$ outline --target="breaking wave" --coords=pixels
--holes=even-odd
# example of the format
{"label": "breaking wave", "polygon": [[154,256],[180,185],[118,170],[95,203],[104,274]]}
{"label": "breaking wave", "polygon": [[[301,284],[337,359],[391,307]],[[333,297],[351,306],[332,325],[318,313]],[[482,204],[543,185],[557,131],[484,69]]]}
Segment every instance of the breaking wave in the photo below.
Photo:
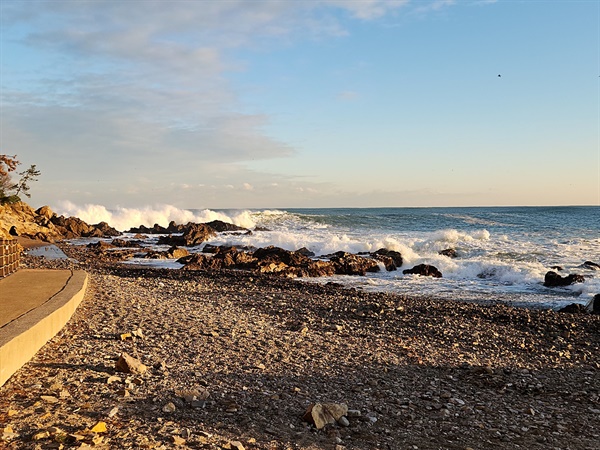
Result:
{"label": "breaking wave", "polygon": [[255,227],[255,223],[250,212],[245,210],[226,212],[207,209],[201,210],[189,210],[178,208],[172,205],[157,205],[135,208],[117,207],[113,209],[109,209],[102,205],[93,204],[77,205],[68,201],[60,202],[56,211],[60,215],[75,216],[90,224],[105,222],[120,231],[124,231],[142,225],[149,227],[158,224],[164,227],[168,226],[169,222],[174,221],[179,224],[191,222],[203,223],[218,220],[231,223],[242,227],[249,228]]}

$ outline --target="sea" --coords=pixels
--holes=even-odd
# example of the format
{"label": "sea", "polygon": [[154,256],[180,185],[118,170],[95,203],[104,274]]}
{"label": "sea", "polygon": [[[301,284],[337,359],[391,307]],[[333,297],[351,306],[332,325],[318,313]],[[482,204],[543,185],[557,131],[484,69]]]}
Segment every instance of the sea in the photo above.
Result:
{"label": "sea", "polygon": [[[389,272],[384,270],[364,276],[337,276],[305,280],[318,283],[334,282],[363,291],[385,291],[409,296],[423,295],[441,300],[454,300],[511,304],[520,307],[558,309],[571,303],[587,305],[600,290],[600,271],[583,262],[590,261],[600,265],[600,206],[566,206],[562,207],[447,207],[425,208],[345,208],[242,210],[182,210],[172,207],[139,210],[131,209],[108,210],[96,207],[71,212],[89,223],[104,220],[121,230],[142,224],[149,226],[156,222],[165,227],[170,219],[182,224],[188,221],[204,222],[219,219],[257,230],[248,235],[231,233],[218,235],[207,244],[261,247],[272,245],[289,250],[308,248],[317,257],[340,251],[355,253],[372,252],[384,248],[401,252],[404,262],[400,270]],[[548,288],[543,285],[545,273],[558,266],[560,275],[579,274],[585,276],[585,282],[558,288]],[[439,278],[404,275],[401,271],[419,264],[433,264],[444,276]],[[173,261],[161,262],[134,259],[131,263],[157,264],[174,269],[180,266]],[[439,254],[444,249],[454,249],[458,257],[452,258]],[[202,251],[202,245],[192,251]]]}

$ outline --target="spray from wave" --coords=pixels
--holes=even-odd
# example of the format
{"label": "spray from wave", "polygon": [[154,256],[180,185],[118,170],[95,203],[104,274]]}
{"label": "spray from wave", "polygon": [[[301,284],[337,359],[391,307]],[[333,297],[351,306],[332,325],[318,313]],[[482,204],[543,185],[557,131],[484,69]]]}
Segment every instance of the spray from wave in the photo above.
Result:
{"label": "spray from wave", "polygon": [[172,205],[158,205],[135,208],[116,207],[113,209],[109,209],[102,205],[91,204],[77,205],[69,201],[60,201],[56,210],[57,214],[77,217],[90,224],[105,222],[118,230],[123,231],[142,225],[150,227],[156,224],[166,227],[172,221],[181,224],[192,222],[201,223],[219,220],[247,228],[255,227],[255,223],[249,211],[220,212],[207,209],[199,211],[192,211],[178,208]]}

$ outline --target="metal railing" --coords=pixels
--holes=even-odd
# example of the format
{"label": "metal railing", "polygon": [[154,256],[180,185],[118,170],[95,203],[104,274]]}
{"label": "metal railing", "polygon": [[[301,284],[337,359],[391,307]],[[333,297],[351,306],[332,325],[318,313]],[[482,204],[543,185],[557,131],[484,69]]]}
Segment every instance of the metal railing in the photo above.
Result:
{"label": "metal railing", "polygon": [[4,277],[14,272],[18,269],[20,262],[20,251],[18,243],[16,239],[6,240],[8,239],[0,239],[0,278]]}

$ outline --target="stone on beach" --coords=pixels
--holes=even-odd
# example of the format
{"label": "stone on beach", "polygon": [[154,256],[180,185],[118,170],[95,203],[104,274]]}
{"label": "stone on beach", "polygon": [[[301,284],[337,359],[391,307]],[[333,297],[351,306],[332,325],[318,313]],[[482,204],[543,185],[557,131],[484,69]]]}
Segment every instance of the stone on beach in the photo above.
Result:
{"label": "stone on beach", "polygon": [[123,352],[120,356],[115,366],[115,369],[120,372],[136,374],[142,374],[146,372],[147,366],[141,363],[138,359],[134,358],[127,354],[128,353]]}
{"label": "stone on beach", "polygon": [[[335,423],[339,421],[348,413],[348,407],[346,404],[330,403],[315,403],[310,404],[303,416],[303,420],[314,425],[318,429],[323,429],[326,425]],[[344,426],[346,426],[344,420]]]}

